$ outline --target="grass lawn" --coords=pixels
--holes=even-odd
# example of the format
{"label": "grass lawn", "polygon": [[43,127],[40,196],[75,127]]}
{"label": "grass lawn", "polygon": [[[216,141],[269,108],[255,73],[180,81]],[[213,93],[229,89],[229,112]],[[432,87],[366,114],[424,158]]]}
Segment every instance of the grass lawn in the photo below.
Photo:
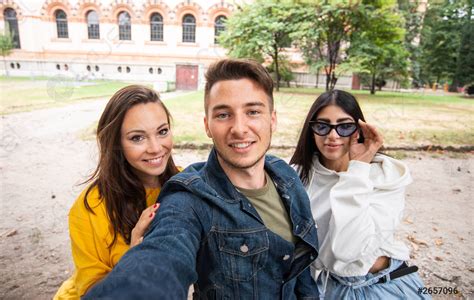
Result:
{"label": "grass lawn", "polygon": [[1,91],[0,106],[0,114],[6,114],[68,104],[74,102],[89,99],[93,99],[109,97],[120,88],[130,84],[125,82],[96,80],[94,81],[77,81],[60,77],[37,77],[33,78],[25,77],[10,77],[0,76],[0,87]]}
{"label": "grass lawn", "polygon": [[[350,91],[355,94],[361,106],[367,121],[377,126],[383,134],[385,139],[385,145],[392,146],[410,146],[431,144],[442,145],[474,145],[474,100],[463,98],[457,95],[450,95],[446,96],[429,94],[393,92],[378,92],[373,96],[367,91]],[[290,115],[306,114],[314,100],[323,91],[312,89],[295,90],[291,89],[282,89],[279,95],[283,101],[279,102],[284,105],[283,113],[287,115],[287,111],[293,111],[288,115],[289,127],[295,126],[301,128],[304,117],[298,119],[290,118]],[[288,130],[285,135],[290,139],[292,130]],[[287,106],[293,106],[290,110]]]}
{"label": "grass lawn", "polygon": [[[362,107],[367,121],[377,126],[384,136],[386,146],[415,146],[432,144],[445,146],[474,145],[474,101],[455,96],[422,95],[409,93],[378,92],[375,96],[363,91],[357,91],[356,95]],[[285,145],[295,145],[306,115],[315,98],[320,94],[323,90],[306,89],[301,94],[299,90],[291,90],[283,89],[275,95],[275,106],[277,111],[278,121],[277,130],[273,137],[272,145],[276,146]],[[203,92],[197,92],[168,100],[165,103],[173,115],[174,122],[175,143],[211,143],[210,139],[204,134],[203,117]]]}
{"label": "grass lawn", "polygon": [[[352,91],[358,99],[367,121],[377,126],[384,136],[386,146],[403,146],[438,145],[447,146],[474,145],[474,101],[452,94],[447,96],[417,93],[387,92],[379,92],[371,96],[368,91]],[[66,104],[87,99],[108,98],[127,83],[114,81],[101,81],[75,82],[44,78],[37,80],[25,78],[0,77],[1,98],[0,109],[1,114],[10,113]],[[278,123],[272,142],[273,146],[294,146],[306,115],[314,100],[324,90],[307,88],[281,88],[280,92],[275,93],[275,107],[277,111]],[[198,91],[163,101],[172,113],[175,143],[209,144],[213,142],[205,135],[203,123],[203,91]],[[97,124],[91,124],[88,130],[80,135],[83,139],[92,139]]]}

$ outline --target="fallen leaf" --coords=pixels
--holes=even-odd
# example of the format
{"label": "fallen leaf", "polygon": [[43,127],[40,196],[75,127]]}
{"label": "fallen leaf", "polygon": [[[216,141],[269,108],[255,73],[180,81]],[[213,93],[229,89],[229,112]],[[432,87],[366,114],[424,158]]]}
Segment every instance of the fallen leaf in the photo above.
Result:
{"label": "fallen leaf", "polygon": [[440,237],[439,239],[436,239],[435,242],[436,246],[440,246],[443,245],[443,241]]}
{"label": "fallen leaf", "polygon": [[419,250],[419,246],[416,244],[412,242],[410,242],[410,243],[412,247],[414,252],[418,251]]}
{"label": "fallen leaf", "polygon": [[3,237],[10,237],[17,234],[17,230],[16,229],[13,229],[9,230],[5,232],[3,232],[0,236]]}
{"label": "fallen leaf", "polygon": [[408,235],[407,238],[407,239],[413,243],[417,244],[418,245],[428,246],[428,243],[426,241],[420,240],[416,238],[412,235]]}

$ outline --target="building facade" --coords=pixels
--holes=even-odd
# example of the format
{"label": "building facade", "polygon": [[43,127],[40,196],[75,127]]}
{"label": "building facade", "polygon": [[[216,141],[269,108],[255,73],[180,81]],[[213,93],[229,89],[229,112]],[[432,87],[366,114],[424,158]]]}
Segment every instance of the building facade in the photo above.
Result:
{"label": "building facade", "polygon": [[160,90],[166,90],[175,86],[179,89],[197,89],[202,87],[204,83],[203,75],[208,65],[220,58],[225,57],[225,49],[220,47],[216,38],[224,28],[224,22],[236,8],[236,1],[213,0],[199,1],[144,0],[140,1],[119,0],[4,0],[0,4],[0,31],[10,33],[15,48],[10,55],[6,57],[6,71],[2,63],[0,73],[16,76],[67,76],[78,80],[93,79],[110,79],[151,82]]}

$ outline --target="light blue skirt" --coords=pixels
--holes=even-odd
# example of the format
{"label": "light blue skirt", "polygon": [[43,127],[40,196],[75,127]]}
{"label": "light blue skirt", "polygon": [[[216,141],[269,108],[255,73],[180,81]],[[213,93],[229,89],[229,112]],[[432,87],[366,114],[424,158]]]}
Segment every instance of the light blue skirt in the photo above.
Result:
{"label": "light blue skirt", "polygon": [[[341,277],[333,274],[329,274],[325,271],[321,272],[318,278],[317,283],[320,294],[320,299],[330,300],[335,299],[372,299],[376,300],[381,299],[387,300],[392,299],[431,299],[430,295],[425,295],[420,293],[424,285],[417,272],[406,275],[390,280],[388,274],[398,268],[404,262],[396,259],[391,259],[389,267],[374,274],[370,273],[364,276]],[[387,281],[385,283],[377,284],[381,277],[386,277]],[[327,283],[325,287],[326,276],[327,278]]]}

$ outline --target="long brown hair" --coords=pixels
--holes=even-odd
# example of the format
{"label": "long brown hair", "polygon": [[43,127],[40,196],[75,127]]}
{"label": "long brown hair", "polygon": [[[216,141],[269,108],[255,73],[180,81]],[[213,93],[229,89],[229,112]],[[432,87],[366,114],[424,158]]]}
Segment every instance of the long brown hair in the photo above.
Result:
{"label": "long brown hair", "polygon": [[[353,118],[356,123],[360,119],[365,122],[365,119],[360,107],[355,97],[351,94],[342,90],[335,89],[322,94],[315,100],[308,113],[305,121],[296,147],[295,152],[290,160],[290,164],[294,164],[298,166],[299,176],[304,185],[309,184],[309,173],[312,167],[314,154],[320,154],[320,153],[315,143],[314,135],[310,127],[310,122],[315,120],[320,111],[324,108],[331,105],[335,105],[339,107]],[[363,140],[362,132],[360,132],[360,140]]]}
{"label": "long brown hair", "polygon": [[[171,115],[160,99],[157,93],[148,87],[137,85],[131,85],[121,89],[114,94],[107,104],[99,120],[97,131],[97,140],[99,151],[99,162],[94,172],[84,183],[93,182],[88,188],[84,200],[85,206],[90,212],[94,213],[88,203],[87,199],[91,190],[97,186],[100,199],[105,202],[106,210],[114,232],[112,242],[109,247],[116,243],[117,233],[123,236],[127,244],[130,244],[131,232],[135,226],[142,212],[146,207],[146,192],[143,184],[136,175],[124,155],[121,143],[121,128],[126,112],[132,107],[138,104],[157,103],[164,109],[169,125],[171,120]],[[161,187],[172,176],[178,172],[171,155],[163,174],[158,176]]]}

